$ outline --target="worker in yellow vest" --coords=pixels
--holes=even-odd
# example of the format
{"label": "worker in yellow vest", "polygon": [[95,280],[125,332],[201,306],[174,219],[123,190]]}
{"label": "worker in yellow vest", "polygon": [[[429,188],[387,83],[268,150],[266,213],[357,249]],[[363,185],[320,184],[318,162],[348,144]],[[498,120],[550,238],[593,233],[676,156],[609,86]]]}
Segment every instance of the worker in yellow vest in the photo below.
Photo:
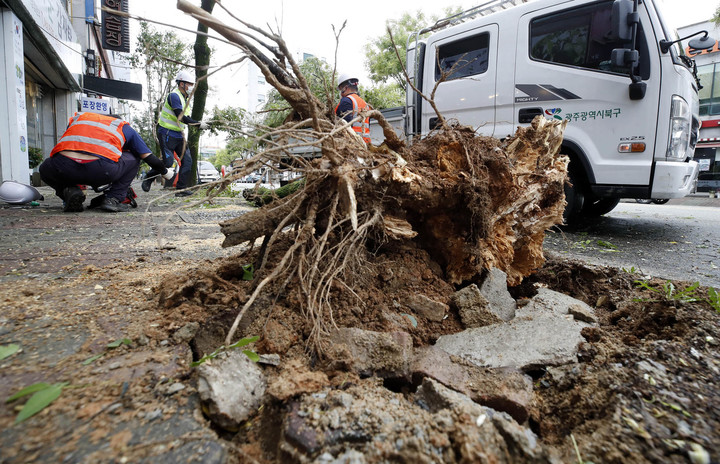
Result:
{"label": "worker in yellow vest", "polygon": [[[339,77],[339,82],[338,89],[341,95],[341,99],[335,109],[336,115],[349,122],[356,118],[361,110],[367,108],[372,109],[358,94],[358,88],[359,80],[350,74],[342,73]],[[369,119],[367,117],[359,121],[353,122],[351,126],[354,131],[368,144],[371,142],[370,137],[370,126]]]}
{"label": "worker in yellow vest", "polygon": [[[184,135],[185,125],[195,125],[202,129],[208,129],[208,124],[202,121],[196,121],[190,117],[190,104],[188,100],[194,86],[195,80],[190,71],[182,70],[176,76],[177,88],[171,92],[165,100],[158,122],[157,134],[163,157],[163,163],[166,168],[172,167],[174,161],[178,163],[179,171],[175,185],[178,191],[175,196],[191,195],[191,191],[180,191],[190,186],[190,179],[192,168],[192,157]],[[154,169],[150,169],[146,174],[142,183],[142,189],[146,192],[150,191],[153,180],[160,173]]]}

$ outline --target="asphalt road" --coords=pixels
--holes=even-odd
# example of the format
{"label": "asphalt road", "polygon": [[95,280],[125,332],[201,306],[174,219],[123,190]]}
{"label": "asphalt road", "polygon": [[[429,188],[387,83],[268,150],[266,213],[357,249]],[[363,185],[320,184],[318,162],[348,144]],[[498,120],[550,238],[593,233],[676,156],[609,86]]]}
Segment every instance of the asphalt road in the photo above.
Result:
{"label": "asphalt road", "polygon": [[702,285],[720,288],[720,199],[711,200],[698,195],[678,200],[672,200],[665,205],[641,204],[634,202],[621,202],[613,211],[602,217],[573,226],[568,226],[550,231],[546,236],[545,245],[546,253],[552,253],[594,264],[613,266],[660,278],[698,282]]}

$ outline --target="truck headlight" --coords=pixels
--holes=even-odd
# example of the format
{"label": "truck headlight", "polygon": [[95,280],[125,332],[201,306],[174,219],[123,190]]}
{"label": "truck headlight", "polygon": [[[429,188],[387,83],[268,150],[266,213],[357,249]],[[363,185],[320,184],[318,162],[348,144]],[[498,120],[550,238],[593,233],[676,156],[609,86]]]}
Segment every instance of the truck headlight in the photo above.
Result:
{"label": "truck headlight", "polygon": [[666,157],[677,160],[685,160],[689,152],[691,135],[692,115],[688,104],[681,96],[675,95],[672,97],[669,142]]}

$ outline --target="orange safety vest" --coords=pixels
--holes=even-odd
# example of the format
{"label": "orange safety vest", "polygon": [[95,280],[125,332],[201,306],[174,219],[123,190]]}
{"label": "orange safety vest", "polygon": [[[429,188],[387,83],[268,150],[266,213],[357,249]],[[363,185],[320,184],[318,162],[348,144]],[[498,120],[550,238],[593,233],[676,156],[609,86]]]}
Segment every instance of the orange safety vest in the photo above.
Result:
{"label": "orange safety vest", "polygon": [[[370,134],[370,129],[369,116],[360,121],[354,122],[351,126],[354,131],[364,139],[365,143],[369,144],[371,143]],[[358,94],[350,94],[346,96],[351,99],[353,103],[353,119],[362,110],[370,107]],[[336,115],[340,103],[335,108]]]}
{"label": "orange safety vest", "polygon": [[122,148],[125,143],[125,137],[122,131],[123,126],[129,123],[110,116],[87,112],[75,114],[69,121],[68,127],[49,156],[53,156],[62,150],[84,152],[104,157],[116,162],[122,157]]}

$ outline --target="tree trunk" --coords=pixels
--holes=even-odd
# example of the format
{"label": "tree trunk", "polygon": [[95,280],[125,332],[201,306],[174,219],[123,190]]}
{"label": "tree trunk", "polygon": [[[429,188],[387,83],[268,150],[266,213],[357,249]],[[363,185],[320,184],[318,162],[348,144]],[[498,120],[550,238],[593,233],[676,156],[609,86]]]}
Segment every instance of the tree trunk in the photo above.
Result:
{"label": "tree trunk", "polygon": [[[198,121],[203,119],[208,91],[208,86],[207,79],[200,79],[207,75],[207,70],[210,63],[210,49],[207,43],[207,36],[198,34],[194,45],[196,81],[196,87],[193,101],[191,117]],[[190,181],[190,185],[195,185],[197,177],[199,154],[199,142],[201,133],[200,129],[191,126],[189,129],[188,142],[193,160],[192,172]],[[201,0],[201,8],[211,14],[215,4],[215,0]],[[208,27],[198,22],[198,31],[204,33],[208,33]]]}

